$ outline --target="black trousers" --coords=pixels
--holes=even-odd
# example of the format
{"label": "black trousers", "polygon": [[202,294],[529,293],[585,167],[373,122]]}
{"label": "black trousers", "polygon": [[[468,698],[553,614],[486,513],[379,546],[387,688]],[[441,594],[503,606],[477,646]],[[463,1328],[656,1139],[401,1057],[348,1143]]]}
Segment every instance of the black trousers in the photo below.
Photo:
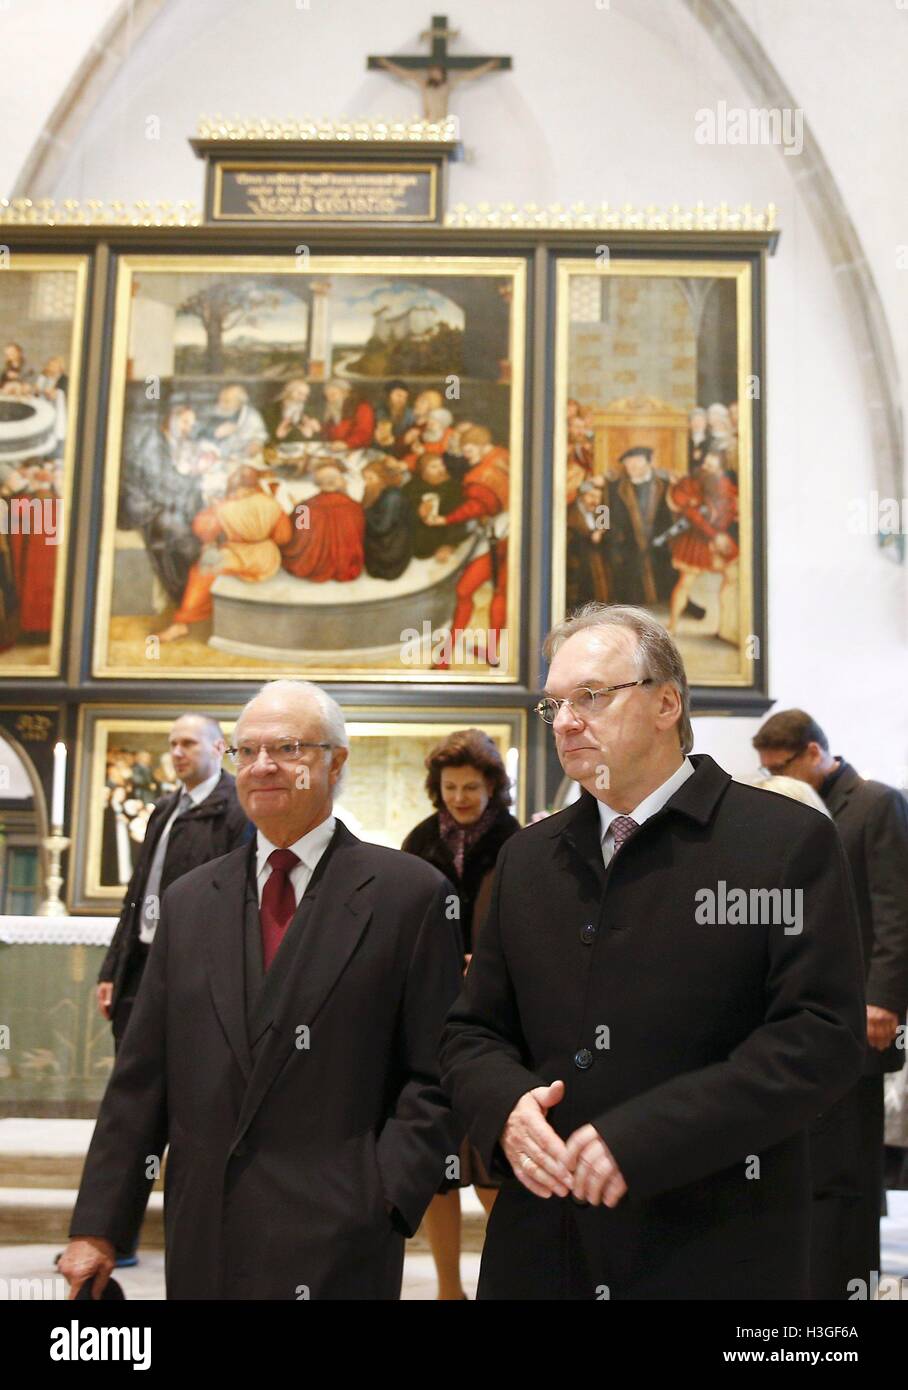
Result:
{"label": "black trousers", "polygon": [[864,1077],[815,1122],[810,1129],[812,1198],[810,1253],[810,1298],[844,1301],[861,1293],[855,1281],[862,1280],[868,1295],[874,1286],[872,1275],[880,1273],[880,1219],[883,1185],[884,1117],[883,1075]]}
{"label": "black trousers", "polygon": [[150,948],[148,944],[135,940],[131,951],[111,1019],[115,1053],[117,1052],[125,1032],[144,971]]}
{"label": "black trousers", "polygon": [[[117,1001],[111,1018],[115,1055],[118,1051],[129,1021],[150,949],[148,944],[136,941],[131,952]],[[137,1240],[131,1250],[117,1250],[117,1258],[129,1258],[136,1252]]]}

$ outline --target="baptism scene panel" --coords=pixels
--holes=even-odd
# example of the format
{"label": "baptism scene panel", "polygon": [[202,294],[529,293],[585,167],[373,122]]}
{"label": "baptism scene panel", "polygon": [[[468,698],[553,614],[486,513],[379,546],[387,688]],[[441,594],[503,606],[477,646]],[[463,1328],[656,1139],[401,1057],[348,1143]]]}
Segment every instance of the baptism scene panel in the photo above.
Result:
{"label": "baptism scene panel", "polygon": [[600,267],[564,257],[558,263],[555,426],[554,617],[588,601],[645,605],[676,637],[692,685],[752,685],[760,644],[753,625],[758,558],[754,545],[753,375],[751,333],[751,267],[743,262],[615,261]]}
{"label": "baptism scene panel", "polygon": [[0,677],[58,675],[60,670],[69,512],[76,455],[80,369],[83,341],[88,257],[80,255],[28,254],[4,247],[0,304],[0,590]]}
{"label": "baptism scene panel", "polygon": [[128,257],[118,266],[94,658],[94,675],[185,678],[304,673],[313,677],[515,681],[517,672],[522,424],[524,408],[525,262],[501,257],[316,257]]}

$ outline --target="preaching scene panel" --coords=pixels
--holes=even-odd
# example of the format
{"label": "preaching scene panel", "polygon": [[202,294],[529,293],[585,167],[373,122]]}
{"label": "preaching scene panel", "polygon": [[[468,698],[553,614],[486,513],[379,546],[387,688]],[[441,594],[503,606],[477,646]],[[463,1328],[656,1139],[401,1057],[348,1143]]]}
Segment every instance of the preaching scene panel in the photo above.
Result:
{"label": "preaching scene panel", "polygon": [[66,561],[66,512],[69,507],[75,446],[79,362],[82,348],[86,258],[74,255],[40,256],[15,253],[3,267],[0,300],[0,427],[0,676],[59,674]]}
{"label": "preaching scene panel", "polygon": [[607,272],[591,272],[589,262],[562,261],[559,266],[559,317],[557,447],[560,558],[556,570],[556,610],[569,611],[590,600],[646,606],[676,637],[692,684],[750,684],[753,676],[752,490],[749,339],[749,269],[742,265],[689,263],[634,272],[627,263],[613,263]]}
{"label": "preaching scene panel", "polygon": [[121,267],[95,673],[194,677],[199,670],[237,677],[257,673],[353,674],[396,681],[415,671],[439,679],[516,680],[517,641],[516,528],[521,443],[524,268],[519,260],[386,258],[363,262],[312,259],[305,269],[287,268],[287,258],[207,258],[204,264],[136,261]]}

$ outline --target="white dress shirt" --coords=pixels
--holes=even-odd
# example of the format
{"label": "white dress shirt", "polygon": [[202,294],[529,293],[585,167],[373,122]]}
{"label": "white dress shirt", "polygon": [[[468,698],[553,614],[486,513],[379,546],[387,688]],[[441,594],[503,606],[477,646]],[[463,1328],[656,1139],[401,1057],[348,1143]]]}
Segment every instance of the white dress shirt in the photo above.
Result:
{"label": "white dress shirt", "polygon": [[614,853],[614,838],[611,828],[612,822],[616,817],[627,814],[639,825],[659,811],[695,770],[689,758],[685,757],[680,767],[664,782],[645,798],[641,803],[628,813],[624,813],[613,809],[603,801],[599,799],[598,806],[601,828],[600,834],[604,865],[608,866]]}
{"label": "white dress shirt", "polygon": [[[298,907],[314,872],[334,833],[336,820],[333,814],[286,848],[297,855],[300,861],[290,872],[290,879]],[[257,830],[256,866],[258,903],[261,907],[264,886],[272,872],[272,867],[268,862],[269,857],[278,847],[268,840],[262,831]]]}

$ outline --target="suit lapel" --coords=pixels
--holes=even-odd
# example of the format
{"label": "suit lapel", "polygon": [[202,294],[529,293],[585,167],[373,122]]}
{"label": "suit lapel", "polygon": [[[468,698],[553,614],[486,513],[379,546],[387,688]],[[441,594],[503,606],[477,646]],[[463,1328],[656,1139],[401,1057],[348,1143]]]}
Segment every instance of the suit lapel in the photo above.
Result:
{"label": "suit lapel", "polygon": [[564,821],[560,829],[561,836],[574,856],[580,858],[596,878],[601,889],[605,883],[605,868],[602,855],[601,826],[596,799],[586,791],[582,791],[580,797],[564,814]]}
{"label": "suit lapel", "polygon": [[245,1079],[249,1080],[252,1069],[246,1022],[244,970],[244,939],[246,896],[250,853],[254,851],[254,842],[235,849],[220,861],[212,885],[214,900],[211,913],[201,925],[212,996],[216,1012]]}
{"label": "suit lapel", "polygon": [[236,1138],[244,1132],[276,1077],[298,1045],[301,1025],[310,1029],[353,954],[373,913],[369,896],[361,891],[374,875],[361,842],[339,821],[335,834],[291,922],[266,978],[248,1026],[255,1050],[253,1068],[239,1118]]}

